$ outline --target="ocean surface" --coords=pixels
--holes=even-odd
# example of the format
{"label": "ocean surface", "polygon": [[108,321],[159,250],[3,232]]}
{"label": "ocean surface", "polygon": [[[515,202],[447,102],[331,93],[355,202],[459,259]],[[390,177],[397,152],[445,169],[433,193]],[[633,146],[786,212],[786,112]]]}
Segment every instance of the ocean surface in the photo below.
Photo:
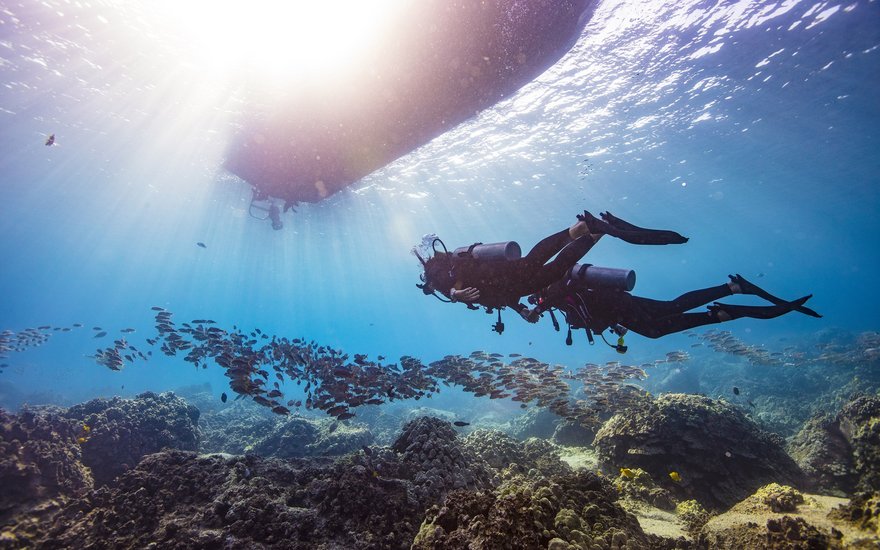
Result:
{"label": "ocean surface", "polygon": [[[199,62],[177,28],[163,24],[163,2],[46,2],[0,3],[0,329],[15,332],[46,325],[44,343],[5,353],[0,370],[0,406],[15,409],[24,403],[72,405],[89,399],[207,384],[214,395],[230,391],[223,369],[212,363],[205,370],[159,352],[112,372],[92,357],[120,336],[146,353],[154,333],[154,305],[173,312],[176,320],[211,319],[219,326],[307,340],[371,358],[413,356],[427,364],[449,354],[518,353],[570,368],[616,360],[639,366],[684,350],[691,358],[681,365],[657,364],[640,383],[649,390],[731,395],[713,377],[740,384],[753,401],[773,389],[767,380],[796,380],[797,369],[823,370],[821,342],[857,351],[857,334],[880,330],[880,215],[880,100],[880,1],[602,1],[571,52],[521,91],[323,202],[285,214],[283,231],[249,216],[250,186],[222,170],[223,157],[239,113],[246,108],[245,83],[219,66]],[[588,254],[590,264],[634,269],[639,277],[633,294],[659,299],[726,282],[728,274],[739,273],[788,300],[813,293],[808,305],[822,314],[821,320],[795,313],[767,321],[739,320],[720,326],[747,345],[792,358],[766,366],[698,344],[703,330],[652,340],[630,333],[626,356],[577,332],[570,347],[546,318],[531,326],[507,310],[503,335],[490,331],[496,316],[441,303],[416,289],[421,266],[409,250],[427,233],[437,233],[449,247],[516,239],[525,251],[545,236],[570,225],[583,209],[612,212],[638,225],[673,229],[691,238],[682,246],[638,247],[607,237]],[[468,421],[482,413],[519,414],[518,404],[449,390],[428,400],[427,406],[460,412]],[[682,367],[699,374],[683,386],[674,379]],[[291,398],[304,395],[288,381],[281,387]],[[833,369],[854,368],[838,353]],[[736,297],[735,303],[761,304],[755,297]],[[792,382],[789,398],[801,390]]]}

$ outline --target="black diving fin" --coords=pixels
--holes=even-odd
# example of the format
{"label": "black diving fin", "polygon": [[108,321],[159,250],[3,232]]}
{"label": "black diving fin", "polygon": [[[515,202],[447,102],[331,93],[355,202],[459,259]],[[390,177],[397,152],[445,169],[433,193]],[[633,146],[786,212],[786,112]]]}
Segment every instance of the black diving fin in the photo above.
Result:
{"label": "black diving fin", "polygon": [[586,222],[591,233],[604,233],[633,244],[647,245],[685,244],[689,239],[676,232],[669,230],[648,229],[639,227],[619,219],[607,212],[601,214],[602,220],[597,219],[585,210],[583,215],[577,218]]}

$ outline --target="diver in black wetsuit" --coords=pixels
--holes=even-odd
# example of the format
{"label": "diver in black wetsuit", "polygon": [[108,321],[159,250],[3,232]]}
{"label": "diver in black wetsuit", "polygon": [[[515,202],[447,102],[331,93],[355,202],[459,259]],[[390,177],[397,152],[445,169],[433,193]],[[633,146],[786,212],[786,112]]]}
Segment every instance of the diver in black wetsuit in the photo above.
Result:
{"label": "diver in black wetsuit", "polygon": [[[575,225],[542,240],[525,257],[511,260],[483,259],[471,253],[476,244],[465,252],[451,253],[434,249],[434,256],[426,260],[417,254],[424,267],[423,285],[418,285],[427,294],[440,292],[451,301],[463,301],[476,310],[475,304],[484,305],[488,310],[510,306],[529,322],[536,322],[544,311],[559,309],[565,316],[571,328],[584,328],[599,334],[612,326],[619,332],[625,328],[648,337],[654,338],[708,324],[723,322],[743,317],[768,319],[796,310],[815,317],[822,317],[803,305],[812,295],[790,302],[777,298],[738,275],[726,284],[690,292],[670,301],[660,301],[631,295],[627,290],[600,287],[594,288],[585,283],[582,270],[579,277],[574,274],[576,264],[604,234],[610,235],[634,244],[684,244],[688,239],[673,231],[645,229],[629,223],[605,211],[599,220],[585,210]],[[738,293],[755,295],[772,302],[772,306],[743,306],[723,304],[714,301]],[[708,312],[691,314],[687,311],[712,302]],[[520,297],[529,296],[529,301],[537,306],[533,310],[519,303]],[[504,330],[499,318],[497,332]]]}
{"label": "diver in black wetsuit", "polygon": [[[544,311],[560,310],[571,328],[583,328],[598,335],[609,328],[620,335],[630,330],[646,337],[655,338],[709,324],[719,323],[741,318],[771,319],[793,311],[819,318],[820,314],[802,305],[813,295],[808,295],[791,302],[778,298],[745,279],[740,274],[729,276],[730,282],[717,286],[688,292],[670,301],[660,301],[633,295],[622,289],[591,287],[584,276],[588,266],[575,266],[563,279],[529,297],[529,301],[537,306],[523,317],[534,323]],[[725,304],[715,301],[734,294],[754,295],[771,302],[773,306],[746,306]],[[602,214],[604,221],[616,229],[637,234],[641,229],[606,212]],[[691,313],[687,311],[711,303],[707,312]]]}
{"label": "diver in black wetsuit", "polygon": [[[632,295],[628,291],[586,287],[578,273],[589,266],[575,266],[567,277],[529,299],[537,305],[530,313],[529,320],[535,322],[542,312],[554,309],[561,310],[571,329],[585,328],[598,335],[610,327],[621,336],[624,328],[651,339],[709,324],[719,323],[745,317],[760,319],[771,319],[795,310],[817,318],[822,316],[803,305],[812,295],[789,302],[772,295],[748,281],[738,274],[729,276],[730,282],[717,286],[688,292],[670,301],[660,301]],[[759,296],[775,304],[771,306],[747,306],[724,304],[715,301],[734,294],[746,294]],[[688,313],[688,311],[710,303],[708,312]]]}
{"label": "diver in black wetsuit", "polygon": [[687,242],[686,238],[672,231],[646,229],[631,225],[616,227],[585,212],[578,216],[578,222],[569,228],[549,236],[538,243],[525,257],[501,261],[477,257],[469,251],[457,254],[434,250],[434,255],[426,260],[419,255],[424,268],[423,285],[418,285],[427,294],[440,292],[451,301],[459,301],[494,308],[511,307],[524,315],[529,309],[518,302],[521,298],[537,292],[562,279],[577,261],[586,254],[603,235],[608,234],[635,244],[679,244]]}

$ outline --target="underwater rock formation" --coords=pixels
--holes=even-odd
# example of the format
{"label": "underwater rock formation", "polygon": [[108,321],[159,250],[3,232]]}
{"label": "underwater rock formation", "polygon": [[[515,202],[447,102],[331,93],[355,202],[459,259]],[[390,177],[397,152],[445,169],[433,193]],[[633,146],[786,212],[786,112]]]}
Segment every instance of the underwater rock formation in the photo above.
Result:
{"label": "underwater rock formation", "polygon": [[857,480],[852,461],[852,450],[839,428],[836,418],[825,413],[819,413],[806,423],[788,445],[788,451],[805,473],[812,487],[821,491],[842,496],[850,493],[854,488]]}
{"label": "underwater rock formation", "polygon": [[202,415],[200,423],[203,435],[203,443],[200,448],[200,452],[238,454],[253,453],[262,457],[289,458],[299,458],[313,456],[345,455],[375,441],[368,427],[360,423],[344,422],[333,419],[305,417],[296,413],[290,416],[280,417],[260,407],[246,403],[237,403],[216,413]]}
{"label": "underwater rock formation", "polygon": [[664,510],[671,510],[676,507],[676,503],[669,491],[657,485],[648,473],[640,468],[623,468],[620,475],[614,478],[613,485],[620,495],[627,498],[648,503],[657,508]]}
{"label": "underwater rock formation", "polygon": [[[753,495],[738,503],[726,512],[710,519],[697,538],[698,547],[725,550],[752,548],[798,550],[814,549],[818,550],[848,548],[877,548],[880,540],[872,531],[841,512],[840,504],[847,501],[836,497],[802,494],[793,488],[773,483],[761,488]],[[861,516],[863,506],[844,505],[853,516]]]}
{"label": "underwater rock formation", "polygon": [[880,489],[880,397],[860,396],[846,403],[836,416],[820,413],[813,417],[791,441],[789,451],[816,487],[821,490],[841,494],[849,494],[855,491],[870,491]]}
{"label": "underwater rock formation", "polygon": [[236,403],[215,413],[209,412],[200,414],[199,425],[202,436],[199,451],[203,453],[215,453],[244,454],[253,450],[254,445],[258,443],[265,434],[273,433],[279,417],[264,409],[245,402]]}
{"label": "underwater rock formation", "polygon": [[[81,425],[62,416],[59,409],[53,407],[45,409],[25,409],[16,415],[0,409],[0,526],[4,527],[0,538],[0,546],[13,545],[17,539],[22,546],[28,537],[29,526],[25,524],[36,520],[39,516],[56,511],[70,498],[78,497],[90,489],[93,482],[90,472],[80,462],[81,450],[77,440],[81,433]],[[27,522],[20,518],[13,532],[6,529],[13,517],[21,514],[30,516]]]}
{"label": "underwater rock formation", "polygon": [[392,449],[366,448],[336,462],[326,458],[288,459],[263,458],[255,455],[198,455],[188,452],[168,450],[147,456],[133,469],[119,476],[114,484],[92,491],[41,527],[43,548],[66,548],[71,546],[146,547],[153,542],[168,547],[295,548],[408,548],[426,509],[455,487],[479,489],[490,486],[490,472],[462,451],[452,425],[439,419],[421,418],[407,425]]}
{"label": "underwater rock formation", "polygon": [[561,476],[534,479],[514,478],[492,492],[453,491],[441,506],[434,506],[429,511],[412,546],[412,550],[497,549],[546,548],[557,550],[588,548],[674,548],[675,541],[646,535],[635,518],[615,503],[615,491],[595,473],[579,471]]}
{"label": "underwater rock formation", "polygon": [[475,430],[462,441],[462,445],[469,454],[484,462],[487,466],[498,472],[501,478],[506,479],[516,475],[526,475],[530,477],[560,475],[572,473],[571,467],[561,460],[559,451],[554,444],[546,440],[531,437],[523,443],[501,432],[493,430]]}
{"label": "underwater rock formation", "polygon": [[500,432],[480,429],[472,432],[464,438],[463,445],[472,453],[488,464],[493,469],[500,470],[525,463],[526,459],[522,443]]}
{"label": "underwater rock formation", "polygon": [[[747,496],[757,488],[772,481],[795,484],[801,481],[803,474],[792,459],[785,453],[778,438],[762,431],[739,410],[726,402],[693,395],[666,394],[647,406],[632,409],[610,418],[597,433],[594,444],[602,467],[616,474],[619,468],[640,468],[648,472],[655,481],[679,498],[695,499],[708,508],[726,508]],[[679,482],[670,478],[671,471],[680,474]]]}
{"label": "underwater rock formation", "polygon": [[270,432],[261,437],[257,435],[256,441],[245,450],[263,457],[292,458],[310,456],[309,446],[313,444],[319,437],[320,429],[316,423],[302,417],[294,416],[281,422],[277,422]]}
{"label": "underwater rock formation", "polygon": [[880,491],[875,491],[871,493],[861,493],[857,495],[848,503],[839,507],[832,512],[832,516],[848,522],[858,528],[875,534],[880,538]]}
{"label": "underwater rock formation", "polygon": [[771,483],[763,487],[756,492],[754,496],[767,506],[774,512],[796,512],[798,505],[804,503],[804,498],[801,492],[791,487],[775,483]]}
{"label": "underwater rock formation", "polygon": [[710,516],[706,510],[695,500],[687,500],[676,505],[675,510],[676,515],[685,525],[686,531],[694,538],[708,521]]}
{"label": "underwater rock formation", "polygon": [[515,438],[524,440],[531,437],[546,438],[552,437],[559,421],[559,417],[545,407],[528,409],[525,413],[514,418],[510,432]]}
{"label": "underwater rock formation", "polygon": [[317,459],[263,459],[255,456],[229,457],[219,455],[199,456],[190,452],[165,451],[146,457],[136,468],[123,474],[113,486],[92,492],[87,498],[68,507],[44,533],[40,546],[44,548],[96,547],[115,548],[187,547],[268,548],[308,549],[319,548],[403,548],[413,539],[420,509],[410,497],[407,482],[373,475],[362,466],[351,462],[331,463]]}
{"label": "underwater rock formation", "polygon": [[838,417],[840,430],[853,450],[853,461],[855,470],[859,477],[856,489],[860,491],[872,491],[880,490],[880,397],[861,396],[844,405]]}
{"label": "underwater rock formation", "polygon": [[572,446],[590,446],[595,438],[596,430],[583,425],[582,423],[565,420],[557,424],[552,437],[553,441],[559,445]]}
{"label": "underwater rock formation", "polygon": [[200,433],[198,428],[199,410],[171,392],[160,393],[146,392],[133,399],[114,397],[110,399],[96,399],[69,408],[64,414],[66,418],[79,422],[89,427],[89,432],[82,444],[82,462],[91,469],[97,485],[107,484],[118,475],[135,466],[143,456],[168,448],[194,451],[198,449]]}
{"label": "underwater rock formation", "polygon": [[452,489],[477,489],[491,486],[493,477],[490,471],[471,455],[464,453],[459,443],[457,434],[450,423],[433,417],[422,417],[408,423],[392,446],[392,450],[400,454],[402,463],[409,467],[410,475],[414,482],[419,501],[425,503],[435,502]]}

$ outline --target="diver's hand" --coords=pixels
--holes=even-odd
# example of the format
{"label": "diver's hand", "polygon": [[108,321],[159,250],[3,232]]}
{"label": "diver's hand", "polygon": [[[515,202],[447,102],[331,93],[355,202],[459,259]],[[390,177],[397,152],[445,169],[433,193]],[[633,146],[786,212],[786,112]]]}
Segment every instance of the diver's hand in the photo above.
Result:
{"label": "diver's hand", "polygon": [[455,301],[468,302],[474,302],[478,300],[480,296],[479,290],[473,287],[469,287],[461,290],[451,289],[450,293],[450,297]]}

